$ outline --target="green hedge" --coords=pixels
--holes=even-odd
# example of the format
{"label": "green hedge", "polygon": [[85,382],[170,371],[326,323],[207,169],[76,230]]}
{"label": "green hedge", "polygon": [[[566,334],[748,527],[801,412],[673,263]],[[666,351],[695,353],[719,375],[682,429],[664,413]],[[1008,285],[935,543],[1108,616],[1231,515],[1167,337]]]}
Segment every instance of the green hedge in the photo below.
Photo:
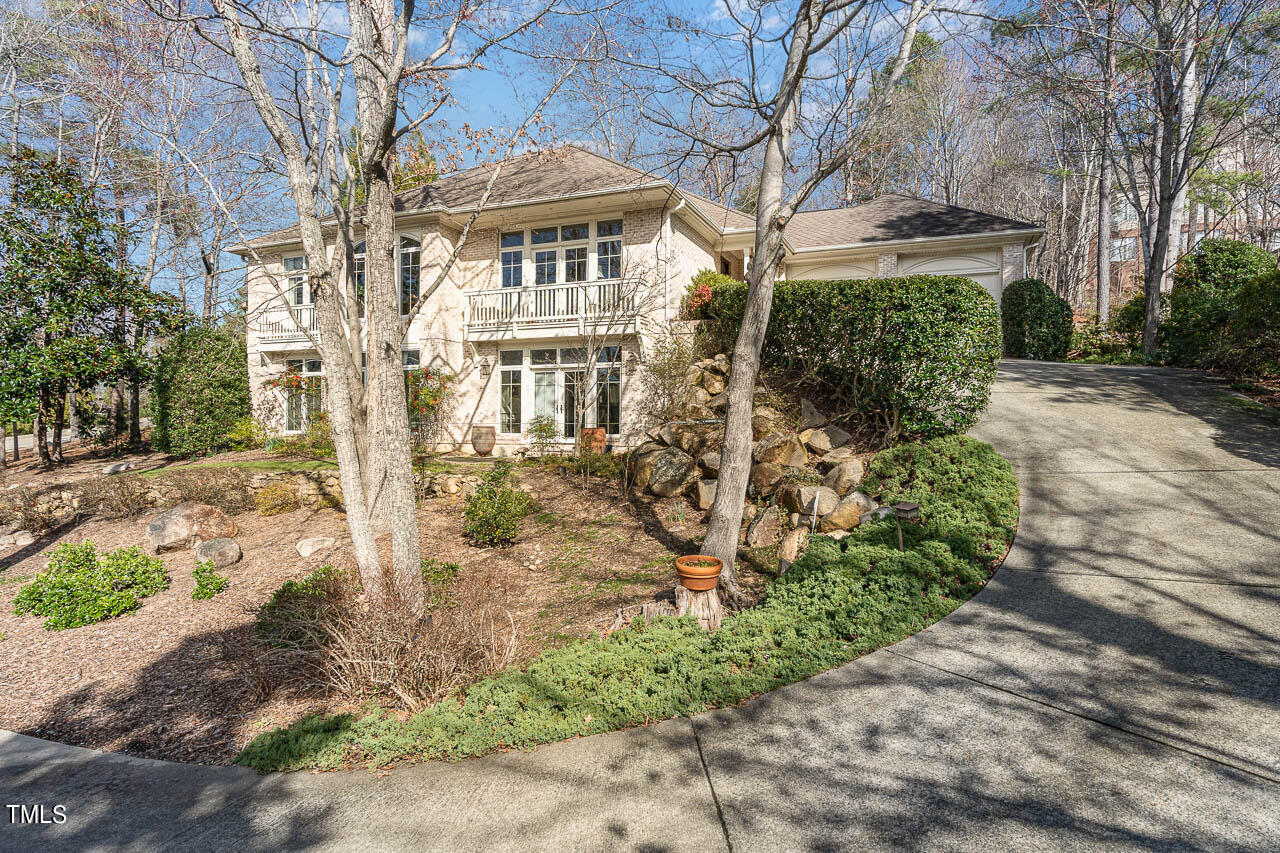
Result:
{"label": "green hedge", "polygon": [[[1000,315],[995,300],[976,281],[956,276],[921,275],[898,278],[855,280],[787,280],[777,282],[762,357],[763,366],[797,373],[821,384],[856,413],[881,420],[891,430],[924,437],[962,431],[975,422],[987,404],[1001,351]],[[712,284],[712,298],[702,311],[724,343],[735,341],[744,310],[747,287],[743,282],[719,280]]]}
{"label": "green hedge", "polygon": [[771,586],[760,606],[728,616],[719,630],[709,635],[691,620],[662,619],[648,625],[640,621],[601,640],[581,641],[544,652],[524,668],[508,670],[470,686],[463,697],[444,700],[403,721],[390,713],[309,717],[292,726],[260,735],[245,748],[238,761],[263,771],[342,767],[353,762],[381,765],[401,759],[458,759],[512,747],[522,748],[736,704],[758,694],[817,673],[919,631],[955,609],[984,585],[993,564],[1011,544],[1018,513],[1017,483],[1010,465],[988,445],[958,434],[896,447],[877,455],[860,487],[884,503],[910,499],[922,504],[922,524],[905,527],[906,551],[898,551],[895,522],[887,520],[859,527],[841,541],[815,536],[804,556]]}
{"label": "green hedge", "polygon": [[1251,376],[1270,376],[1280,374],[1280,272],[1273,272],[1256,278],[1241,287],[1236,304],[1228,324],[1227,344],[1219,360],[1222,367],[1235,374]]}
{"label": "green hedge", "polygon": [[1175,268],[1168,312],[1160,327],[1160,341],[1166,360],[1175,365],[1191,367],[1221,367],[1226,362],[1230,322],[1239,301],[1241,290],[1248,282],[1277,270],[1277,260],[1263,248],[1242,241],[1222,239],[1201,240],[1194,250],[1180,258]]}
{"label": "green hedge", "polygon": [[1065,360],[1070,346],[1073,324],[1073,315],[1069,303],[1057,294],[1040,279],[1024,278],[1011,283],[1003,290],[1001,298],[1001,315],[1005,354],[1010,357],[1055,361]]}
{"label": "green hedge", "polygon": [[185,331],[171,340],[159,353],[151,403],[154,428],[151,440],[160,449],[180,456],[193,456],[221,450],[229,446],[229,436],[239,421],[249,416],[250,403],[245,340],[230,330],[198,326]]}

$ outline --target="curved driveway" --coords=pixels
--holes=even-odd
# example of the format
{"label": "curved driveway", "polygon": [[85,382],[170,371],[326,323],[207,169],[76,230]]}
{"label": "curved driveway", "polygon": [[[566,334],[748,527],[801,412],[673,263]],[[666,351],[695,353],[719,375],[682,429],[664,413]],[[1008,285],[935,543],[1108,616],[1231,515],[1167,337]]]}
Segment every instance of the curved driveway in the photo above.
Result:
{"label": "curved driveway", "polygon": [[459,764],[410,766],[391,772],[260,776],[241,769],[192,767],[97,753],[0,733],[0,804],[64,805],[66,823],[15,827],[0,813],[0,849],[332,849],[336,850],[801,849],[1276,849],[1280,822],[1280,417],[1256,411],[1209,378],[1177,371],[1011,362],[1003,365],[989,414],[974,432],[1014,461],[1023,487],[1022,521],[1014,550],[988,588],[945,621],[906,641],[736,709]]}

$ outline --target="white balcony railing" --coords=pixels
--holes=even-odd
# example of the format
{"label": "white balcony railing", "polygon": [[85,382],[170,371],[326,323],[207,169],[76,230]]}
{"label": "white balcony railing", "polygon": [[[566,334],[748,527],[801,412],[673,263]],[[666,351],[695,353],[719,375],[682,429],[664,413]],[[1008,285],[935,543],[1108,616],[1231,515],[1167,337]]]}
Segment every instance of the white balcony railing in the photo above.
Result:
{"label": "white balcony railing", "polygon": [[293,316],[286,308],[276,307],[264,311],[251,326],[260,340],[264,342],[289,342],[309,340],[304,328],[314,335],[319,335],[315,306],[296,306],[292,308]]}
{"label": "white balcony railing", "polygon": [[578,334],[584,334],[588,327],[614,334],[630,331],[634,326],[643,293],[643,283],[635,279],[614,279],[580,283],[532,286],[474,291],[467,294],[467,331],[469,336],[492,336],[503,333],[518,335],[557,327]]}

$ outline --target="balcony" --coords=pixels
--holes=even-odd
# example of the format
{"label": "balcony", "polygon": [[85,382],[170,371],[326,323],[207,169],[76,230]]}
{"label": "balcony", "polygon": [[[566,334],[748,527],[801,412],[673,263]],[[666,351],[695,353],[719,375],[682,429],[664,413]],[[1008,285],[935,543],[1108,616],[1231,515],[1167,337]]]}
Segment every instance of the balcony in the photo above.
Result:
{"label": "balcony", "polygon": [[303,329],[309,330],[315,337],[319,335],[315,306],[297,306],[292,309],[297,321],[284,307],[276,307],[264,310],[255,319],[251,319],[249,325],[252,332],[256,337],[262,350],[282,350],[307,349],[311,347],[311,340]]}
{"label": "balcony", "polygon": [[590,334],[621,335],[635,332],[637,318],[647,289],[642,281],[634,278],[578,283],[532,286],[474,291],[467,294],[466,338],[470,341],[511,340],[525,338],[578,337]]}

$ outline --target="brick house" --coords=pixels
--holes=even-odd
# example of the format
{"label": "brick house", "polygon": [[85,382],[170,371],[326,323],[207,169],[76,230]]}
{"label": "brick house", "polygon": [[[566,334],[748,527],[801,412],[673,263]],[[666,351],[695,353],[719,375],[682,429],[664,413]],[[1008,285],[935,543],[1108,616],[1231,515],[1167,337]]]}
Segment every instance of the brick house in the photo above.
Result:
{"label": "brick house", "polygon": [[[455,376],[455,397],[442,440],[463,450],[473,426],[495,426],[500,454],[527,443],[530,419],[541,414],[554,418],[562,441],[570,442],[577,423],[604,427],[614,447],[630,446],[644,429],[632,400],[648,342],[679,326],[682,301],[693,274],[709,268],[742,278],[754,245],[754,217],[681,189],[669,181],[572,146],[507,161],[452,270],[411,324],[402,356],[407,369],[428,368]],[[1024,275],[1027,254],[1043,232],[1035,225],[893,194],[847,209],[802,212],[788,224],[785,278],[838,279],[929,273],[971,276],[998,299],[1004,285]],[[248,362],[255,412],[280,433],[300,432],[320,405],[320,390],[283,390],[269,382],[287,372],[313,378],[324,374],[320,358],[295,317],[317,334],[296,227],[262,236],[232,250],[246,259]],[[437,276],[495,168],[483,165],[397,195],[398,263],[406,303]]]}

